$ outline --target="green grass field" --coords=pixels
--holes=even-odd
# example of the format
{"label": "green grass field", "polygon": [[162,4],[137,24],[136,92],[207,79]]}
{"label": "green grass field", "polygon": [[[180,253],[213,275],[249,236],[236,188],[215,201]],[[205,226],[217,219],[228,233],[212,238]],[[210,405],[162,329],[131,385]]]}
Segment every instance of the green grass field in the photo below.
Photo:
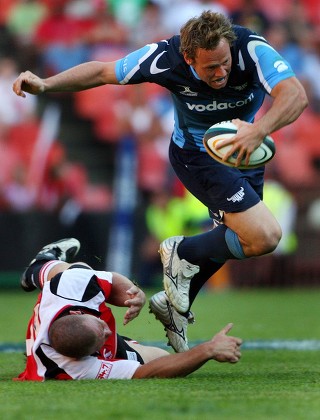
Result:
{"label": "green grass field", "polygon": [[[320,419],[320,373],[319,350],[294,350],[252,349],[249,344],[256,340],[283,342],[287,340],[320,340],[319,306],[320,289],[286,290],[251,289],[219,292],[203,292],[198,298],[193,308],[196,315],[196,323],[189,328],[189,339],[192,344],[210,337],[228,322],[234,322],[233,334],[244,338],[243,358],[237,365],[220,364],[212,361],[188,377],[181,379],[129,381],[78,381],[36,383],[30,382],[15,382],[11,379],[23,369],[24,357],[22,352],[0,352],[0,419],[6,419],[146,419],[187,420],[200,419],[307,419]],[[19,291],[0,292],[0,342],[20,344],[24,341],[25,329],[35,298],[35,294],[26,294]],[[146,306],[139,318],[124,328],[119,322],[119,332],[133,337],[142,342],[156,341],[163,345],[165,341],[162,326],[150,315]],[[115,313],[117,318],[121,320],[124,310],[119,308]]]}

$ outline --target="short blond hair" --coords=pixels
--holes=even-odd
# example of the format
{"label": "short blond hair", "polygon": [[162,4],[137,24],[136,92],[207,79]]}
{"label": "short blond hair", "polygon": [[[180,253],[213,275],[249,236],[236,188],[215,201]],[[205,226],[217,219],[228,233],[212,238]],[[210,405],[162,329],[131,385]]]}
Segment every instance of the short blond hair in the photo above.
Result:
{"label": "short blond hair", "polygon": [[189,19],[181,28],[180,33],[180,52],[190,59],[194,61],[198,49],[212,50],[216,48],[221,40],[223,39],[227,40],[230,45],[235,41],[236,37],[230,19],[222,14],[209,11],[203,11],[200,16]]}

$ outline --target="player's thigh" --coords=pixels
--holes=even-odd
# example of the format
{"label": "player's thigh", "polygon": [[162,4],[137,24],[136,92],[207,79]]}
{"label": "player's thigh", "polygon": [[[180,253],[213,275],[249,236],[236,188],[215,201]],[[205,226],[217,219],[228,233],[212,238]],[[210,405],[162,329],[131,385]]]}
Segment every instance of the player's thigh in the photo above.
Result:
{"label": "player's thigh", "polygon": [[133,349],[138,353],[140,354],[140,355],[146,364],[147,363],[152,360],[165,356],[169,354],[166,350],[156,347],[150,346],[146,346],[133,341],[129,341],[128,344]]}
{"label": "player's thigh", "polygon": [[198,151],[190,151],[181,149],[172,143],[170,146],[170,161],[176,173],[182,182],[189,191],[210,210],[211,215],[219,214],[220,210],[226,213],[233,213],[242,212],[256,205],[262,199],[264,168],[259,168],[243,171],[223,165],[213,160],[208,154]]}
{"label": "player's thigh", "polygon": [[242,212],[230,213],[225,213],[224,218],[224,223],[239,236],[240,241],[244,244],[250,244],[255,243],[259,246],[259,242],[263,242],[265,241],[277,244],[281,237],[281,229],[279,224],[271,212],[261,200],[259,203]]}

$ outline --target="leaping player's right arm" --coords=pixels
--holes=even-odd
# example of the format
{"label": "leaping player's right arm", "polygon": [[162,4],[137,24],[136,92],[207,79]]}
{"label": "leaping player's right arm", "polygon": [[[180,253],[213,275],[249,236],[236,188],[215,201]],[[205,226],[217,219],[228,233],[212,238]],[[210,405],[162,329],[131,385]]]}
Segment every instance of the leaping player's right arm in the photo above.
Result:
{"label": "leaping player's right arm", "polygon": [[76,92],[107,84],[118,84],[115,72],[115,62],[105,62],[91,61],[71,68],[65,71],[51,77],[43,79],[29,71],[22,72],[13,84],[13,90],[18,96],[25,97],[25,92],[35,95],[45,92]]}

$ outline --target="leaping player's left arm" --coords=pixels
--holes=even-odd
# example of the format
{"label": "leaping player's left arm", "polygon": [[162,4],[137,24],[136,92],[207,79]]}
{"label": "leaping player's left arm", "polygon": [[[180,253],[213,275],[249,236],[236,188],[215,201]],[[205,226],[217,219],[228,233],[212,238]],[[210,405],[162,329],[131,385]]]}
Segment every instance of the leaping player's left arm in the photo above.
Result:
{"label": "leaping player's left arm", "polygon": [[308,104],[307,96],[303,87],[296,77],[289,64],[263,38],[252,36],[247,44],[248,56],[249,62],[253,63],[261,84],[272,98],[273,102],[269,110],[259,119],[252,124],[236,119],[232,121],[238,126],[238,132],[231,140],[221,143],[221,147],[227,144],[232,144],[233,146],[223,160],[227,160],[233,153],[238,152],[237,162],[238,166],[244,157],[247,164],[251,154],[262,142],[266,136],[296,120],[304,110]]}
{"label": "leaping player's left arm", "polygon": [[263,137],[295,121],[301,114],[308,104],[308,101],[306,93],[302,85],[296,77],[292,77],[281,81],[275,85],[270,94],[273,99],[270,109],[258,120],[253,124]]}
{"label": "leaping player's left arm", "polygon": [[265,136],[271,134],[275,131],[291,123],[297,119],[306,107],[308,103],[307,95],[303,87],[296,77],[290,65],[275,49],[262,38],[258,37],[250,37],[247,47],[250,59],[254,62],[260,82],[273,100],[272,105],[265,115],[255,122],[254,121],[253,127],[262,141]]}
{"label": "leaping player's left arm", "polygon": [[233,120],[238,129],[237,135],[232,140],[234,147],[225,155],[224,160],[227,160],[235,151],[239,151],[237,162],[240,164],[245,155],[247,164],[251,154],[262,142],[266,136],[283,127],[295,121],[301,114],[308,104],[306,93],[303,87],[296,77],[291,77],[281,81],[273,87],[270,94],[273,99],[272,105],[266,113],[252,124],[246,122],[238,119]]}

